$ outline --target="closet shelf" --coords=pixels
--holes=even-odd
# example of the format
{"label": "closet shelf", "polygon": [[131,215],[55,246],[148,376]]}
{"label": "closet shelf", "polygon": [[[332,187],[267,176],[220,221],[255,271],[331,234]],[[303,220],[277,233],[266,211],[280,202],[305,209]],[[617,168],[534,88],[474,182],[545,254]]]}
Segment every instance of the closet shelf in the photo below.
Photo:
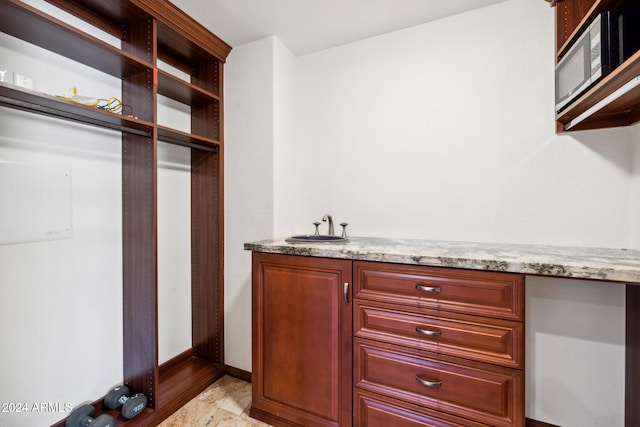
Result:
{"label": "closet shelf", "polygon": [[193,148],[195,148],[206,151],[217,152],[220,142],[216,140],[184,132],[160,125],[158,125],[158,140],[177,145]]}
{"label": "closet shelf", "polygon": [[162,70],[158,69],[158,93],[187,105],[209,103],[213,101],[217,102],[220,101],[220,97],[188,82],[182,80]]}
{"label": "closet shelf", "polygon": [[34,113],[96,126],[148,137],[152,135],[153,123],[96,108],[83,105],[72,101],[0,82],[0,105]]}
{"label": "closet shelf", "polygon": [[73,27],[17,0],[1,0],[0,4],[2,8],[0,15],[0,31],[70,59],[118,78],[135,75],[153,68],[151,64]]}

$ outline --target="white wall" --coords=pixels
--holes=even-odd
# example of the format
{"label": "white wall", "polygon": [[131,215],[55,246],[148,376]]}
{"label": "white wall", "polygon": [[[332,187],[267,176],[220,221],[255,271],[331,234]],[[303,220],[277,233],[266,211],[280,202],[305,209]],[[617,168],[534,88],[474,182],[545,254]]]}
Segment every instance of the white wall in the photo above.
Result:
{"label": "white wall", "polygon": [[228,364],[240,369],[251,371],[251,253],[243,251],[243,243],[258,238],[272,238],[273,223],[274,137],[274,49],[277,42],[275,38],[268,38],[260,41],[244,45],[232,50],[225,67],[225,263],[225,359]]}
{"label": "white wall", "polygon": [[[0,427],[48,425],[64,417],[70,407],[102,395],[122,378],[122,277],[121,178],[119,138],[115,132],[102,131],[41,118],[36,120],[29,114],[0,108],[0,160],[39,165],[58,165],[72,169],[72,239],[5,245],[0,245],[0,370],[0,402],[27,402],[27,411],[19,413],[0,413]],[[34,411],[33,404],[50,403],[61,405],[56,410]],[[0,210],[12,208],[5,205]]]}
{"label": "white wall", "polygon": [[158,238],[158,362],[162,363],[192,347],[191,286],[191,213],[190,149],[164,143],[158,143],[158,161],[157,177],[158,197],[157,204]]}
{"label": "white wall", "polygon": [[294,152],[300,166],[295,174],[296,195],[314,195],[279,221],[289,224],[289,231],[312,231],[312,223],[328,210],[339,221],[348,221],[353,234],[459,240],[607,246],[629,245],[627,211],[631,149],[626,131],[610,131],[558,137],[553,132],[553,11],[545,3],[513,0],[489,8],[299,58],[296,113],[291,125],[296,126],[298,137],[282,150]]}
{"label": "white wall", "polygon": [[[296,114],[297,104],[294,99],[297,95],[295,83],[296,75],[296,58],[279,39],[274,38],[274,105],[275,109],[274,126],[275,130],[274,135],[274,163],[273,167],[274,175],[274,188],[273,192],[274,208],[274,225],[272,230],[273,236],[283,235],[291,231],[291,225],[285,221],[291,217],[291,213],[296,211],[301,198],[291,196],[297,193],[298,183],[291,179],[297,167],[297,160],[296,151],[289,148],[298,142],[299,135],[295,126],[293,126],[292,119]],[[305,203],[310,197],[302,199]]]}
{"label": "white wall", "polygon": [[527,277],[526,305],[526,371],[527,381],[525,410],[528,417],[565,427],[596,426],[624,426],[624,345],[625,339],[624,316],[625,304],[624,285],[576,280],[550,280],[538,277]]}
{"label": "white wall", "polygon": [[[297,58],[275,54],[276,62],[286,69],[286,93],[293,93],[293,106],[274,101],[277,128],[291,128],[285,136],[275,133],[273,177],[265,167],[261,183],[246,195],[272,192],[274,203],[273,234],[280,236],[313,231],[312,223],[329,211],[337,222],[347,221],[352,235],[589,246],[631,247],[634,243],[630,231],[635,222],[630,196],[638,170],[633,164],[633,129],[594,131],[559,136],[554,133],[553,110],[553,10],[543,1],[512,0],[484,9]],[[527,417],[564,426],[623,425],[624,374],[624,290],[623,286],[530,277],[527,293]],[[246,326],[228,326],[226,343],[251,340]],[[257,84],[257,80],[227,82],[226,97]],[[261,220],[260,216],[237,212],[229,203],[227,217],[241,216],[247,224]],[[239,143],[228,129],[237,118],[227,112],[227,147]],[[599,387],[591,387],[592,375],[604,366],[608,368]],[[232,249],[226,251],[227,262],[237,256],[237,268],[251,269]],[[270,237],[268,229],[247,238],[253,240]],[[228,275],[227,292],[239,286]],[[258,58],[266,53],[243,51]],[[226,68],[236,67],[232,55]],[[233,365],[237,360],[229,356],[227,363]],[[241,155],[256,158],[248,150]],[[252,173],[251,182],[260,181]]]}
{"label": "white wall", "polygon": [[[72,235],[71,239],[0,246],[0,340],[1,344],[0,384],[0,402],[27,402],[26,413],[0,413],[0,426],[24,426],[47,425],[64,418],[70,407],[102,395],[122,379],[122,254],[120,138],[119,133],[46,118],[2,107],[0,111],[0,161],[69,167],[71,171]],[[52,94],[61,94],[74,85],[83,90],[91,89],[97,96],[120,96],[119,80],[90,70],[5,35],[0,34],[0,68],[25,74],[35,79],[35,89]],[[34,404],[53,403],[59,407],[40,411],[34,410]],[[0,209],[7,210],[13,207],[4,205]]]}
{"label": "white wall", "polygon": [[[288,195],[292,183],[287,176],[273,171],[290,169],[293,161],[287,155],[287,149],[278,148],[294,139],[290,123],[293,105],[293,55],[275,36],[232,49],[225,68],[225,160],[225,357],[227,364],[251,372],[251,253],[242,250],[244,242],[275,237],[276,233],[275,218],[286,217],[286,211],[296,204],[296,199],[291,199],[275,207],[276,194]],[[274,151],[280,152],[280,157],[274,158]]]}

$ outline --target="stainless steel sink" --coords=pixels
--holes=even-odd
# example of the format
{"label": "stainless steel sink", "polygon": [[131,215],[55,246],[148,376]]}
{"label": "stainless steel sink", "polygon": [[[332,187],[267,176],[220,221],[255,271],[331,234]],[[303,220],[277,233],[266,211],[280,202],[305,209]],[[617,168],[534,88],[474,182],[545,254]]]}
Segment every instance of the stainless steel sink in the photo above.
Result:
{"label": "stainless steel sink", "polygon": [[292,236],[284,240],[290,243],[343,243],[349,240],[347,237],[338,236],[334,235],[323,235],[307,234],[302,235],[298,235]]}

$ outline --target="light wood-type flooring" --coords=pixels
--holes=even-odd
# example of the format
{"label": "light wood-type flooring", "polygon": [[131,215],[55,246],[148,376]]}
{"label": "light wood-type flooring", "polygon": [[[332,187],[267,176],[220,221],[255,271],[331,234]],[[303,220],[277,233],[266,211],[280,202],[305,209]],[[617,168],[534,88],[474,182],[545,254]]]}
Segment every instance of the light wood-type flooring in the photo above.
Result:
{"label": "light wood-type flooring", "polygon": [[249,417],[248,413],[251,402],[251,384],[247,382],[228,376],[224,376],[176,412],[162,423],[159,427],[180,427],[184,426],[195,427],[205,426],[226,427],[269,427],[269,425]]}

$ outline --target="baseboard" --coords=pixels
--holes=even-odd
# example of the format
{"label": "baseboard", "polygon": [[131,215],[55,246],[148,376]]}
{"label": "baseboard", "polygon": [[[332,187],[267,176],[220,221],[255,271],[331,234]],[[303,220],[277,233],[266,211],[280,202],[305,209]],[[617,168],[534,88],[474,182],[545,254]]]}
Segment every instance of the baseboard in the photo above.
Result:
{"label": "baseboard", "polygon": [[556,425],[543,422],[527,418],[525,426],[528,427],[561,427]]}
{"label": "baseboard", "polygon": [[302,427],[300,425],[279,417],[270,413],[264,412],[261,410],[257,409],[252,405],[249,412],[250,417],[255,419],[266,423],[273,426],[282,427]]}
{"label": "baseboard", "polygon": [[250,383],[252,382],[252,373],[244,370],[227,365],[224,373],[230,376]]}

